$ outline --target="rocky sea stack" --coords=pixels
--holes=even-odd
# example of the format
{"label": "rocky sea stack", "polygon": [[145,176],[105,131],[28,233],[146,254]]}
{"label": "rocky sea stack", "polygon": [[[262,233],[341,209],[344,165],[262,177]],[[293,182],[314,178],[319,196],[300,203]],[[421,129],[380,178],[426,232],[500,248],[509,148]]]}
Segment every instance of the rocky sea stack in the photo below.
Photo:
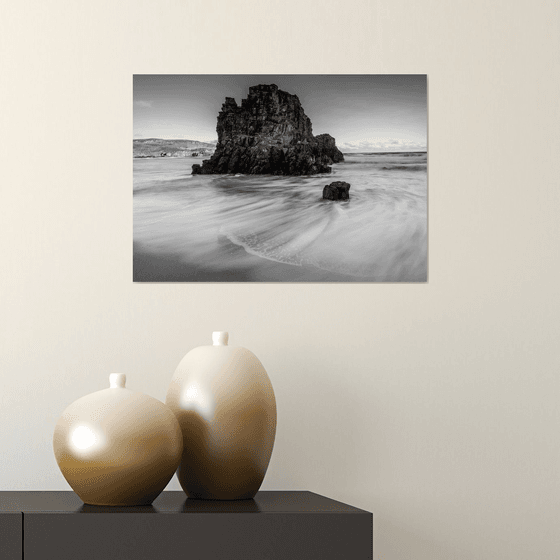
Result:
{"label": "rocky sea stack", "polygon": [[297,96],[278,89],[278,85],[256,85],[250,88],[248,97],[238,106],[235,99],[227,97],[218,116],[217,128],[218,140],[216,150],[210,159],[203,161],[202,165],[194,164],[192,170],[192,174],[224,174],[228,173],[294,175],[306,175],[331,172],[330,164],[344,161],[343,155],[336,146],[335,139],[328,134],[313,136],[311,121],[306,115]]}

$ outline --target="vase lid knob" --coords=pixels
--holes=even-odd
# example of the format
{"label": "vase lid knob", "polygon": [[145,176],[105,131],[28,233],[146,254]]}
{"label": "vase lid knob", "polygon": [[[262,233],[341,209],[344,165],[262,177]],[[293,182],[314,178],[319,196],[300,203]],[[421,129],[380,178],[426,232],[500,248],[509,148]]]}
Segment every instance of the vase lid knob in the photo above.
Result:
{"label": "vase lid knob", "polygon": [[126,374],[122,373],[112,373],[109,375],[110,387],[111,388],[125,388],[126,380]]}
{"label": "vase lid knob", "polygon": [[212,339],[214,347],[215,346],[227,346],[228,344],[229,335],[228,332],[220,331],[214,331],[212,335]]}

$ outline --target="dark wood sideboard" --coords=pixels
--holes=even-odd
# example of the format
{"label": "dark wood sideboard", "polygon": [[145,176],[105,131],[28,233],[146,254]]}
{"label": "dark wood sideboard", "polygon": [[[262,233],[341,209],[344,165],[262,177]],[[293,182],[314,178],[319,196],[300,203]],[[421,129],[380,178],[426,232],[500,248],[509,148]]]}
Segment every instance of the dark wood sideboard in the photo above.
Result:
{"label": "dark wood sideboard", "polygon": [[283,560],[372,560],[373,519],[371,513],[307,491],[261,491],[251,500],[229,501],[207,501],[187,499],[182,491],[163,492],[150,506],[108,507],[85,505],[72,491],[0,491],[0,560]]}

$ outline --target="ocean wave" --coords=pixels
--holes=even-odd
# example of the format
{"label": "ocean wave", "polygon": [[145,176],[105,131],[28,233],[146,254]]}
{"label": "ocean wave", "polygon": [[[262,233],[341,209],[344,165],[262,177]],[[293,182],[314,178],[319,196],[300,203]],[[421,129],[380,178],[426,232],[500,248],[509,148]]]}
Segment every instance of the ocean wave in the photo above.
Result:
{"label": "ocean wave", "polygon": [[268,250],[266,247],[261,247],[256,237],[250,235],[240,236],[230,233],[222,233],[222,235],[228,239],[232,243],[243,248],[246,252],[255,256],[275,262],[301,267],[303,263],[294,255],[283,254],[273,248]]}
{"label": "ocean wave", "polygon": [[[220,234],[234,244],[244,249],[248,254],[270,261],[310,269],[314,269],[364,280],[373,280],[384,281],[395,277],[409,279],[422,278],[425,270],[425,254],[421,247],[425,244],[426,229],[415,220],[403,222],[399,227],[390,226],[384,222],[387,216],[380,213],[377,225],[373,226],[365,216],[356,222],[349,218],[346,211],[334,205],[332,211],[313,224],[289,230],[237,230],[235,226],[220,227]],[[372,226],[377,234],[371,237]],[[352,225],[356,226],[354,230],[349,230]]]}
{"label": "ocean wave", "polygon": [[382,167],[381,169],[384,170],[390,170],[411,171],[424,171],[428,170],[426,164],[422,165],[422,164],[418,165],[388,165]]}
{"label": "ocean wave", "polygon": [[[427,258],[427,209],[426,168],[422,158],[377,157],[348,159],[352,161],[333,165],[333,177],[312,177],[197,175],[185,180],[186,167],[172,165],[167,161],[135,164],[134,191],[134,240],[166,253],[179,255],[184,262],[228,276],[233,269],[245,267],[261,279],[274,270],[279,281],[292,273],[299,278],[336,278],[343,275],[352,281],[425,281]],[[322,200],[324,185],[337,179],[351,183],[350,200],[343,203]],[[297,267],[286,273],[286,267],[272,266],[269,261]]]}
{"label": "ocean wave", "polygon": [[343,152],[344,156],[382,156],[405,157],[418,157],[427,156],[427,152]]}
{"label": "ocean wave", "polygon": [[[332,273],[365,280],[385,280],[391,277],[387,272],[386,266],[381,266],[368,262],[340,262],[340,255],[331,259],[312,254],[306,255],[304,251],[294,251],[278,246],[268,246],[260,241],[257,235],[250,235],[240,236],[230,233],[224,235],[230,242],[242,248],[249,254],[270,261],[299,267],[312,268]],[[411,274],[410,278],[415,277]],[[422,272],[418,276],[422,276]]]}
{"label": "ocean wave", "polygon": [[219,233],[225,236],[233,243],[242,247],[250,254],[276,262],[298,266],[309,265],[313,263],[303,254],[321,235],[330,223],[330,219],[326,217],[312,225],[300,230],[296,233],[289,231],[277,231],[272,235],[266,236],[262,234],[258,234],[253,231],[245,232],[233,232],[222,226]]}

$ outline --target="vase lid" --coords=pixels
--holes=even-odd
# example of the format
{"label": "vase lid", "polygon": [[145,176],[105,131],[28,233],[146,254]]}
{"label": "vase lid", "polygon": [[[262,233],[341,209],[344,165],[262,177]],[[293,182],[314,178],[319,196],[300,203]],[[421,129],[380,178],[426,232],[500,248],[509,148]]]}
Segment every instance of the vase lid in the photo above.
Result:
{"label": "vase lid", "polygon": [[126,374],[122,373],[111,373],[109,376],[110,388],[125,388],[126,382]]}
{"label": "vase lid", "polygon": [[228,332],[222,331],[213,331],[212,336],[213,346],[227,346],[228,344],[229,336]]}

